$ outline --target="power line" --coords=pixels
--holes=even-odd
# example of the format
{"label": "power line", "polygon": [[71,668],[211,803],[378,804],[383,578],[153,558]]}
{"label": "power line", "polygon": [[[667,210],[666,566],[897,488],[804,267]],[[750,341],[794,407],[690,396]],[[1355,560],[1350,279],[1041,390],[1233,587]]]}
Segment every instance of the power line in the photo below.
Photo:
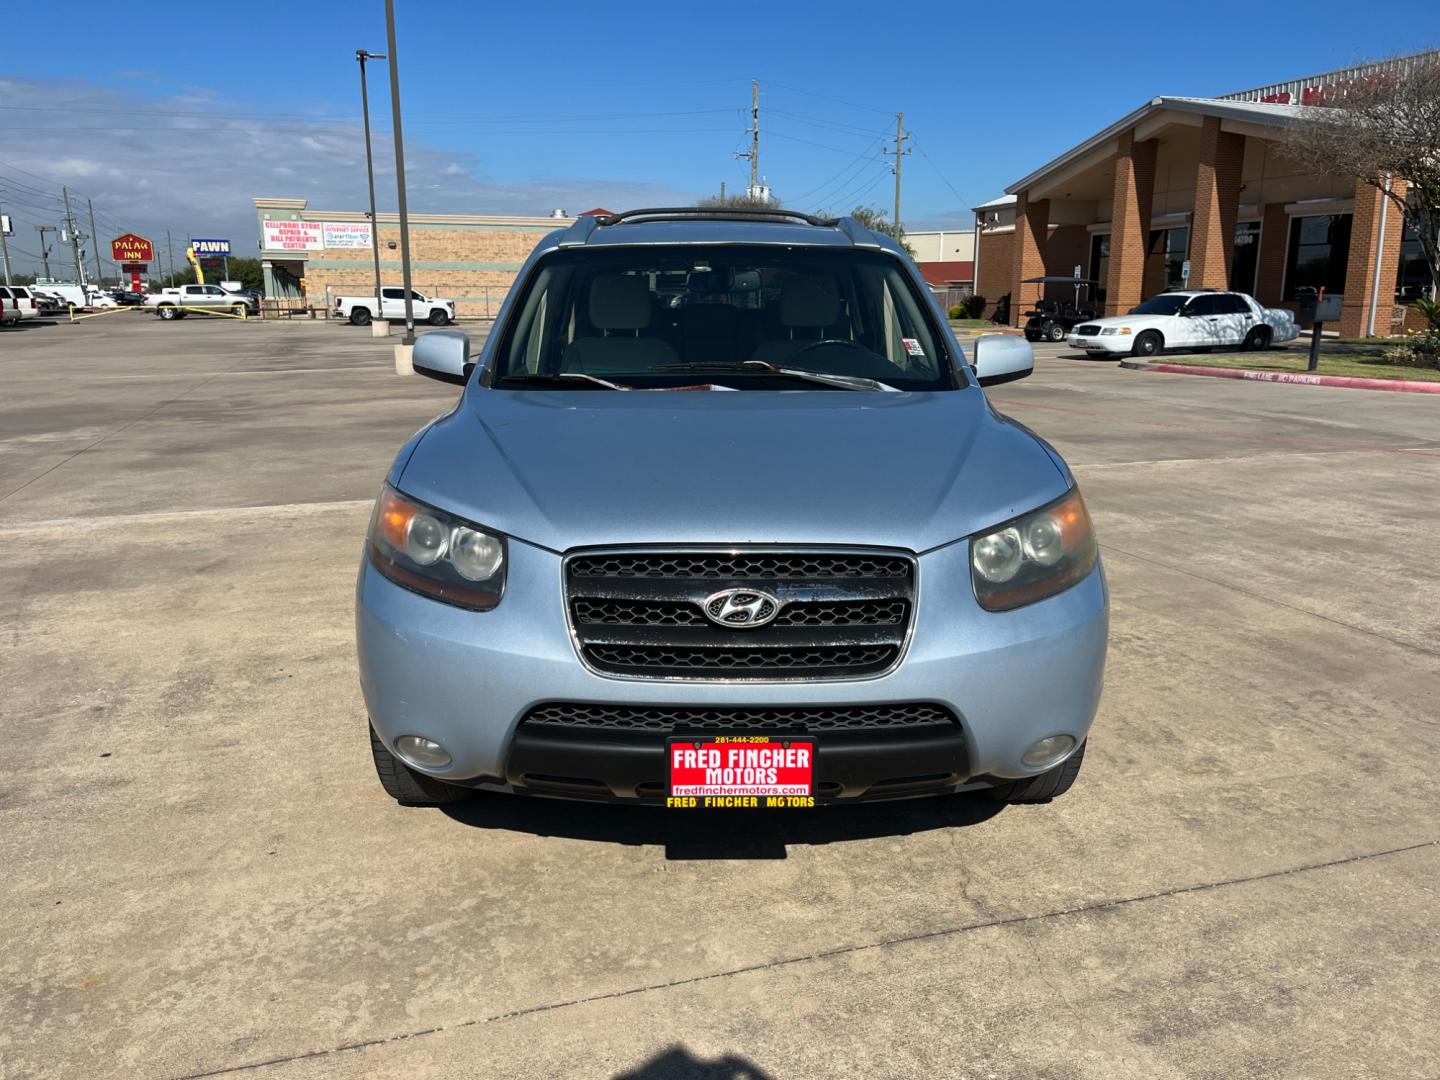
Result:
{"label": "power line", "polygon": [[768,85],[777,87],[819,99],[824,100],[854,108],[886,115],[894,115],[888,110],[843,100],[771,80],[767,80]]}
{"label": "power line", "polygon": [[914,146],[935,171],[940,178],[962,204],[967,208],[973,204],[965,196],[960,193],[928,155],[923,147],[917,141]]}

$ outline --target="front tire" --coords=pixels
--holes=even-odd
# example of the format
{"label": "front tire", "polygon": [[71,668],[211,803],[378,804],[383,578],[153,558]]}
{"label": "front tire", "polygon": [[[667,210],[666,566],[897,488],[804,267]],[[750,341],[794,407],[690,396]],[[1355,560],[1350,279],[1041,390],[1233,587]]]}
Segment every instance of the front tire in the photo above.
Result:
{"label": "front tire", "polygon": [[1036,776],[1008,782],[988,789],[984,792],[990,799],[1009,804],[1044,803],[1062,795],[1072,787],[1080,772],[1087,744],[1082,742],[1072,755],[1058,766]]}
{"label": "front tire", "polygon": [[159,309],[159,317],[163,320],[170,321],[176,319],[181,313],[172,305],[162,305]]}
{"label": "front tire", "polygon": [[247,314],[247,307],[243,304],[236,304],[232,306],[232,313],[237,316],[243,316]]}
{"label": "front tire", "polygon": [[1257,326],[1251,328],[1242,344],[1242,350],[1247,351],[1260,351],[1268,348],[1270,337],[1268,328]]}
{"label": "front tire", "polygon": [[447,312],[440,309],[435,309],[430,312],[427,320],[430,325],[439,327],[447,325],[450,320]]}
{"label": "front tire", "polygon": [[372,320],[371,313],[367,308],[353,308],[349,317],[349,321],[352,325],[359,326],[369,325]]}
{"label": "front tire", "polygon": [[386,793],[402,805],[413,806],[442,805],[466,801],[473,796],[469,789],[446,783],[424,775],[410,768],[392,754],[378,736],[372,725],[369,732],[373,760],[379,780]]}
{"label": "front tire", "polygon": [[1064,327],[1057,323],[1050,324],[1045,333],[1046,338],[1053,343],[1058,343],[1064,341],[1066,334]]}
{"label": "front tire", "polygon": [[1146,357],[1153,356],[1159,353],[1163,346],[1163,338],[1158,332],[1152,330],[1143,332],[1137,336],[1131,350],[1131,356]]}

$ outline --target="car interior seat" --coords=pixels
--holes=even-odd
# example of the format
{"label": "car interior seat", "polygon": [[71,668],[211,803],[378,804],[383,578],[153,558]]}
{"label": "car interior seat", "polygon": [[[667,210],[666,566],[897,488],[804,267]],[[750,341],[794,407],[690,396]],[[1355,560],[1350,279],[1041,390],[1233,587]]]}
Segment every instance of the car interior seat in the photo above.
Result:
{"label": "car interior seat", "polygon": [[643,333],[651,327],[653,308],[647,278],[636,275],[608,275],[595,278],[591,283],[588,299],[588,321],[599,335],[579,337],[566,347],[561,357],[561,370],[599,375],[646,371],[660,365],[678,362],[678,353],[668,341]]}
{"label": "car interior seat", "polygon": [[772,363],[781,363],[811,342],[834,336],[829,332],[840,316],[841,304],[835,279],[828,276],[804,274],[796,274],[784,280],[781,286],[777,315],[783,336],[768,338],[758,342],[754,357]]}

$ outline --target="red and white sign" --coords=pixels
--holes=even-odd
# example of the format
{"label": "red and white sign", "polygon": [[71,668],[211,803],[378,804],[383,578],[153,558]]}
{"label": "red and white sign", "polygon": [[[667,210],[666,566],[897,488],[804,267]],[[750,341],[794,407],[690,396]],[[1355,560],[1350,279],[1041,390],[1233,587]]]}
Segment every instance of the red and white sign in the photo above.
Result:
{"label": "red and white sign", "polygon": [[146,264],[155,261],[154,247],[150,240],[133,233],[127,233],[115,238],[111,241],[112,261],[119,263],[131,263]]}
{"label": "red and white sign", "polygon": [[322,223],[318,222],[278,220],[267,220],[262,223],[262,247],[268,251],[301,251],[322,250],[324,246],[324,233]]}
{"label": "red and white sign", "polygon": [[691,740],[676,738],[667,747],[671,797],[746,796],[808,796],[813,794],[814,743],[806,740],[777,738],[773,741],[749,741],[749,737],[740,737],[735,741],[712,738]]}

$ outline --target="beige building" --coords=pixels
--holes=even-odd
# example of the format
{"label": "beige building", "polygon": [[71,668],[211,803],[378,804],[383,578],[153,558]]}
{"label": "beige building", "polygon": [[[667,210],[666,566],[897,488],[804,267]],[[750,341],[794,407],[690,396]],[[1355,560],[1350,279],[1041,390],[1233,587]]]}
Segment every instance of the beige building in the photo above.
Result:
{"label": "beige building", "polygon": [[[454,299],[458,315],[494,316],[527,256],[545,233],[570,225],[573,219],[556,210],[555,216],[539,217],[410,213],[412,287],[426,295]],[[331,306],[331,296],[374,294],[374,268],[368,212],[311,210],[304,199],[256,197],[255,202],[266,296],[277,298],[307,298],[311,304]],[[397,214],[378,214],[381,284],[400,286],[402,278]]]}

